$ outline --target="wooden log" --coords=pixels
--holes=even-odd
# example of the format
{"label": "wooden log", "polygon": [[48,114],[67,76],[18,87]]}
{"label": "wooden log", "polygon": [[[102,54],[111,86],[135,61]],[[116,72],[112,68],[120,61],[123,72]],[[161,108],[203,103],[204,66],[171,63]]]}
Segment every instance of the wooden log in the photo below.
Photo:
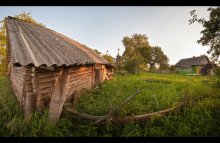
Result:
{"label": "wooden log", "polygon": [[39,84],[43,83],[54,82],[56,77],[48,77],[40,79],[39,80]]}
{"label": "wooden log", "polygon": [[87,75],[89,76],[81,77],[72,77],[70,78],[70,82],[75,82],[76,83],[86,79],[90,79],[91,77],[91,75]]}
{"label": "wooden log", "polygon": [[74,74],[80,72],[87,72],[93,70],[90,68],[88,68],[84,70],[78,69],[80,70],[72,70],[71,69],[70,74]]}
{"label": "wooden log", "polygon": [[53,87],[53,82],[46,82],[48,83],[43,83],[39,84],[40,89],[49,88]]}
{"label": "wooden log", "polygon": [[72,74],[70,74],[70,78],[77,77],[81,76],[92,75],[92,71],[88,71],[86,72],[80,72]]}
{"label": "wooden log", "polygon": [[41,94],[48,94],[52,92],[52,88],[54,87],[51,87],[47,88],[41,89]]}
{"label": "wooden log", "polygon": [[[131,122],[141,122],[149,120],[153,118],[159,118],[171,113],[178,111],[184,107],[185,107],[188,105],[192,105],[196,103],[197,102],[202,99],[207,98],[207,96],[201,96],[196,98],[189,101],[181,102],[181,103],[173,107],[159,111],[151,113],[148,113],[140,115],[132,116],[118,117],[112,116],[110,117],[112,122],[118,125],[124,125]],[[98,124],[102,124],[107,121],[106,115],[104,116],[97,116],[91,115],[84,113],[80,113],[74,109],[72,108],[67,108],[66,110],[78,116],[75,117],[80,118],[95,121],[97,121],[93,123]],[[113,115],[112,113],[111,115]]]}
{"label": "wooden log", "polygon": [[118,106],[114,107],[111,107],[107,110],[109,110],[108,113],[103,117],[105,118],[100,119],[95,122],[97,124],[107,119],[112,120],[113,116],[113,112],[114,112],[120,109],[120,107],[121,109],[123,105],[124,105],[133,98],[140,93],[140,90],[137,90],[135,93],[130,96]]}
{"label": "wooden log", "polygon": [[39,79],[49,77],[59,76],[59,72],[49,72],[47,73],[39,74],[38,77]]}
{"label": "wooden log", "polygon": [[76,110],[73,108],[66,108],[66,110],[74,114],[83,119],[86,119],[94,121],[98,120],[103,118],[105,116],[97,116],[91,115],[84,113],[80,113]]}

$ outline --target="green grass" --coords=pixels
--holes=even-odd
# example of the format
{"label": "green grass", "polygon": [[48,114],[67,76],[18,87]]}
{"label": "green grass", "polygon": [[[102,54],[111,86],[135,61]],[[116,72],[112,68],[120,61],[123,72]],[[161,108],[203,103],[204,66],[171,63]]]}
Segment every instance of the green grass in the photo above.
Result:
{"label": "green grass", "polygon": [[209,96],[191,107],[185,107],[184,109],[177,113],[172,114],[160,119],[152,119],[152,120],[140,123],[130,123],[123,127],[119,127],[111,123],[103,126],[97,126],[88,121],[72,118],[70,113],[64,111],[60,120],[55,127],[45,126],[47,121],[48,112],[47,110],[43,113],[34,113],[29,123],[26,123],[23,119],[22,111],[11,90],[9,81],[4,77],[0,78],[0,127],[0,136],[102,136],[106,137],[119,136],[160,136],[220,136],[220,85],[220,79],[217,77],[201,76],[191,76],[172,74],[164,74],[142,73],[143,74],[120,76],[116,76],[110,81],[106,81],[98,88],[90,92],[83,95],[77,106],[78,111],[96,115],[103,115],[107,113],[107,109],[112,106],[116,106],[133,94],[137,89],[141,89],[141,93],[130,101],[117,112],[117,116],[135,115],[157,111],[174,106],[177,104],[190,98],[194,98],[200,96]]}

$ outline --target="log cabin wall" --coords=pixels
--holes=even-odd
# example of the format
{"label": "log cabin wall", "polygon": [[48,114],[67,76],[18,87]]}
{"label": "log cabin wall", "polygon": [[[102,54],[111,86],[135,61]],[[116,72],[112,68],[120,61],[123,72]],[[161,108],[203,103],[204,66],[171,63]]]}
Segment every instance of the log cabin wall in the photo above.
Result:
{"label": "log cabin wall", "polygon": [[[54,70],[50,70],[36,69],[35,76],[35,88],[33,88],[33,85],[30,86],[32,86],[32,90],[35,89],[38,93],[36,93],[36,110],[39,111],[40,111],[46,107],[49,107],[50,99],[54,91],[55,82],[56,78],[58,78],[61,73],[62,68],[55,68]],[[69,81],[67,84],[68,94],[67,92],[66,102],[72,102],[72,101],[74,97],[74,92],[75,90],[88,89],[92,89],[93,85],[93,66],[83,66],[81,67],[71,67],[69,70]],[[31,87],[28,87],[28,89],[31,89]]]}
{"label": "log cabin wall", "polygon": [[93,82],[94,78],[93,73],[93,66],[84,66],[82,67],[71,67],[69,71],[69,77],[70,77],[68,85],[68,93],[66,99],[67,102],[72,102],[72,101],[74,97],[74,91],[84,89],[88,89],[88,90],[93,88]]}
{"label": "log cabin wall", "polygon": [[31,87],[30,89],[28,89],[26,87],[26,85],[30,84],[31,78],[30,74],[26,74],[28,73],[28,69],[24,67],[19,67],[11,66],[10,69],[10,77],[12,85],[13,90],[19,101],[19,102],[23,104],[24,102],[24,91],[29,92],[27,91],[32,91]]}
{"label": "log cabin wall", "polygon": [[[32,67],[17,67],[11,66],[10,75],[11,80],[13,89],[15,94],[18,98],[19,102],[23,105],[24,108],[25,118],[30,119],[32,111],[43,111],[45,108],[50,106],[51,98],[54,93],[55,89],[56,82],[58,78],[63,72],[64,67],[59,67],[52,70]],[[74,98],[75,91],[79,91],[83,89],[88,89],[86,90],[92,89],[95,85],[95,70],[94,72],[95,66],[91,65],[89,66],[80,66],[72,67],[68,68],[68,78],[66,86],[67,91],[65,99],[66,102],[73,102]],[[101,77],[101,83],[105,78],[104,74],[106,70],[105,66],[100,65],[97,67],[101,68],[99,77]]]}

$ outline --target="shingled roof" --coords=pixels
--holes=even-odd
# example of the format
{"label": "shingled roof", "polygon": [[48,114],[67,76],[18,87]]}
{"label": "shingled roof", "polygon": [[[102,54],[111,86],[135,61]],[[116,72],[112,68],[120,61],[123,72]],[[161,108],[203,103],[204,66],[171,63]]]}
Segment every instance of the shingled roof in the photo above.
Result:
{"label": "shingled roof", "polygon": [[33,65],[37,67],[44,65],[49,67],[52,66],[69,66],[74,65],[97,64],[103,64],[113,66],[113,65],[99,55],[90,48],[76,41],[65,36],[50,29],[46,28],[11,17],[6,17],[6,24],[9,43],[11,51],[12,63],[14,65],[18,65],[22,66]]}
{"label": "shingled roof", "polygon": [[189,67],[195,65],[205,65],[210,63],[209,58],[208,60],[207,56],[201,56],[199,57],[194,57],[190,58],[182,59],[177,63],[176,62],[175,66],[182,67]]}

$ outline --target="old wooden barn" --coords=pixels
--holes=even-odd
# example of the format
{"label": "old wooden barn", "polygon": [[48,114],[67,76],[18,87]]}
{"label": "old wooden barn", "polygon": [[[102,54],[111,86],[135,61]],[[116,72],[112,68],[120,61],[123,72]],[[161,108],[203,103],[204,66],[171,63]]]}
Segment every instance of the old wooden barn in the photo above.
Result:
{"label": "old wooden barn", "polygon": [[26,22],[20,20],[12,17],[6,17],[7,51],[7,69],[9,78],[10,78],[13,90],[19,101],[23,105],[26,118],[29,118],[33,111],[41,111],[47,107],[49,108],[49,118],[52,123],[57,122],[61,113],[64,102],[73,102],[76,91],[79,91],[85,89],[91,89],[106,79],[109,79],[113,72],[114,66],[91,49],[82,44],[50,29]]}
{"label": "old wooden barn", "polygon": [[194,57],[190,58],[182,59],[178,62],[175,65],[177,73],[188,74],[194,74],[198,75],[201,74],[202,70],[206,66],[211,64],[207,56],[200,56],[198,57]]}

